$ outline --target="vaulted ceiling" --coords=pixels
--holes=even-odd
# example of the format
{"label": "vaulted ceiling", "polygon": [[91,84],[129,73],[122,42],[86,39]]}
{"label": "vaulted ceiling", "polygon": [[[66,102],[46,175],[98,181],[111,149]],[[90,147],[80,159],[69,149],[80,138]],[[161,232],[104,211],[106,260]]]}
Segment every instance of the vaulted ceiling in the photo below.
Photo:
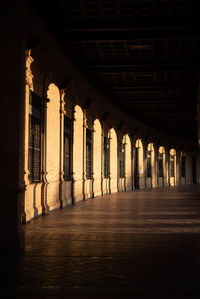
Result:
{"label": "vaulted ceiling", "polygon": [[32,0],[33,4],[48,28],[62,49],[80,69],[92,84],[113,103],[134,117],[152,126],[163,130],[171,134],[191,139],[195,139],[197,135],[196,130],[196,113],[198,76],[200,68],[200,0],[65,0],[44,1]]}

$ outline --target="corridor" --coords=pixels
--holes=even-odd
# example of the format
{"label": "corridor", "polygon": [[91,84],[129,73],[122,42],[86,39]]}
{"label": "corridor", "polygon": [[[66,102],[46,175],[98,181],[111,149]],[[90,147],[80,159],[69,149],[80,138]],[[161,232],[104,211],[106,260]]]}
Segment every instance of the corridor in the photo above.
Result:
{"label": "corridor", "polygon": [[10,271],[6,275],[13,278],[6,281],[8,288],[16,287],[16,298],[114,298],[118,297],[123,298],[199,298],[200,256],[200,191],[199,186],[170,187],[142,190],[131,192],[116,193],[81,202],[73,206],[52,212],[48,217],[43,216],[23,226],[26,235],[25,248],[25,253],[17,263],[16,271]]}

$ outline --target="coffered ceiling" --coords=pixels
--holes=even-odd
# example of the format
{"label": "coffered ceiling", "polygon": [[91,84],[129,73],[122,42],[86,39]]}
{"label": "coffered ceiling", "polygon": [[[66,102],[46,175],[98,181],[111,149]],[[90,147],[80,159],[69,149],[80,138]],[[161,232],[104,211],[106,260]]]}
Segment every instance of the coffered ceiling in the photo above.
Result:
{"label": "coffered ceiling", "polygon": [[110,101],[132,116],[152,126],[163,130],[171,134],[191,139],[195,139],[197,135],[196,130],[196,112],[198,77],[200,66],[200,0],[65,0],[44,1],[32,0],[33,5],[40,15],[47,27],[63,50],[81,70],[90,82]]}

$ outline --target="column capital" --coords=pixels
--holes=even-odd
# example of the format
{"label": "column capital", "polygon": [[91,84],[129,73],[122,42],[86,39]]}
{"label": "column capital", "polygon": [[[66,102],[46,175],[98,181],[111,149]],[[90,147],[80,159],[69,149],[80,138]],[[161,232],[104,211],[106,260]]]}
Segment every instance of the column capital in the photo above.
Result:
{"label": "column capital", "polygon": [[34,61],[34,60],[31,55],[31,50],[26,50],[25,53],[25,65],[26,69],[25,80],[26,85],[31,89],[33,88],[33,77],[34,77],[31,70],[31,66]]}

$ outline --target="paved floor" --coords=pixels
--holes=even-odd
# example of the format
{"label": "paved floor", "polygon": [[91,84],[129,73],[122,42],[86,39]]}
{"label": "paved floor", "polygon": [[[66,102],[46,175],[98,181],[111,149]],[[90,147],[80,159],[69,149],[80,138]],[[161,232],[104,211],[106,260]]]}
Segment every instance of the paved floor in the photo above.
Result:
{"label": "paved floor", "polygon": [[30,224],[24,226],[26,237],[26,244],[25,253],[16,263],[15,269],[9,273],[9,282],[5,285],[16,292],[13,298],[146,298],[200,298],[200,187],[194,186],[186,186],[179,188],[161,188],[154,190],[140,190],[134,192],[118,193],[85,201],[65,209],[52,212],[48,217],[41,217]]}

